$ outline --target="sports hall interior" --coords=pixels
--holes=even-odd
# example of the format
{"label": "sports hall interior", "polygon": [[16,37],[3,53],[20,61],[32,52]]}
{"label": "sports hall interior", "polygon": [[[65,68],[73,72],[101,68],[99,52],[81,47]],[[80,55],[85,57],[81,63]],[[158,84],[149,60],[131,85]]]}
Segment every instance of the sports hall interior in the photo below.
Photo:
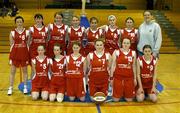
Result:
{"label": "sports hall interior", "polygon": [[[25,112],[30,113],[180,113],[180,59],[179,61],[180,55],[180,0],[156,0],[160,3],[155,4],[153,10],[157,18],[157,22],[160,24],[162,31],[162,35],[163,39],[162,44],[160,51],[160,55],[157,72],[157,77],[160,82],[163,86],[163,90],[158,96],[158,103],[153,103],[149,101],[145,101],[140,103],[136,102],[108,102],[101,105],[97,105],[93,103],[81,102],[64,102],[60,103],[56,102],[51,102],[39,100],[34,102],[29,95],[25,95],[17,89],[20,82],[20,71],[21,70],[17,69],[14,86],[14,92],[12,96],[7,96],[7,89],[9,85],[9,76],[10,72],[9,57],[9,52],[10,48],[9,43],[9,34],[11,30],[15,27],[14,18],[16,17],[5,16],[7,17],[0,17],[0,84],[0,113],[21,113]],[[117,24],[119,28],[125,27],[125,19],[130,16],[134,19],[135,23],[134,27],[138,28],[143,21],[143,13],[146,8],[147,0],[90,0],[90,3],[87,3],[85,12],[87,18],[94,16],[99,19],[99,25],[107,25],[107,17],[110,15],[115,15],[117,18]],[[53,22],[54,13],[58,11],[69,11],[76,15],[80,16],[81,14],[81,0],[9,0],[10,3],[15,3],[20,11],[17,15],[23,16],[25,21],[24,25],[27,29],[35,23],[33,18],[36,13],[41,13],[44,17],[44,24],[47,25]],[[167,23],[163,23],[162,18],[169,21]],[[4,4],[1,0],[0,4]],[[28,70],[30,74],[30,66]]]}

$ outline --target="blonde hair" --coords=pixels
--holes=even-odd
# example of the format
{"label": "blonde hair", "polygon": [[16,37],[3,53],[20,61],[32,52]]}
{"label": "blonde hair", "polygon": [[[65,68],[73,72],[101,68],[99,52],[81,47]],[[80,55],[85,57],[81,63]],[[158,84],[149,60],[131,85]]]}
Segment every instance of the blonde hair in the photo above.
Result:
{"label": "blonde hair", "polygon": [[109,15],[108,18],[108,20],[115,19],[116,21],[116,16],[112,15]]}

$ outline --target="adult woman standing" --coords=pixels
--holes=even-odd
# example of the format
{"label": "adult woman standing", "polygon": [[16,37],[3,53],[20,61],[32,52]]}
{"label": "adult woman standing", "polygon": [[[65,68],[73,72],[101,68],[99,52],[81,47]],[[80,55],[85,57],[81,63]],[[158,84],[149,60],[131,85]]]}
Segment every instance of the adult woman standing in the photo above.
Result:
{"label": "adult woman standing", "polygon": [[140,55],[144,54],[143,53],[143,49],[144,45],[150,45],[152,48],[152,52],[153,56],[158,57],[159,55],[159,51],[161,46],[162,40],[161,28],[160,27],[158,23],[157,23],[153,20],[153,16],[151,11],[146,11],[143,13],[144,17],[144,22],[140,25],[139,30],[139,41],[137,47],[139,54]]}
{"label": "adult woman standing", "polygon": [[28,40],[29,34],[28,30],[26,30],[23,26],[24,21],[23,17],[19,16],[18,15],[15,19],[15,22],[17,27],[13,30],[10,33],[10,37],[9,35],[10,41],[10,46],[11,46],[9,59],[10,59],[11,68],[10,79],[10,86],[8,90],[8,95],[12,95],[13,91],[13,87],[14,79],[16,71],[16,68],[19,67],[21,68],[22,67],[24,77],[24,88],[23,93],[26,94],[27,92],[27,88],[26,83],[28,75],[27,74],[27,66],[29,63],[29,55],[27,42]]}

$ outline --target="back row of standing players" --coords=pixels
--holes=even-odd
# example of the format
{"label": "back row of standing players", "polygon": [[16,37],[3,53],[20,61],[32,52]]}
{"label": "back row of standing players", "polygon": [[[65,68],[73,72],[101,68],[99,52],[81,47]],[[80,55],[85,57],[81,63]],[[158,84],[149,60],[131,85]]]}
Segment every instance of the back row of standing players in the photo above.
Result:
{"label": "back row of standing players", "polygon": [[[36,14],[34,17],[36,24],[32,27],[27,30],[23,27],[24,20],[20,16],[15,18],[15,22],[17,26],[10,34],[10,41],[11,45],[10,56],[11,69],[10,80],[10,86],[8,90],[8,94],[11,95],[13,90],[13,84],[15,72],[17,67],[21,66],[23,70],[24,81],[27,81],[27,66],[30,58],[32,62],[32,69],[34,74],[32,82],[32,97],[35,101],[39,97],[40,91],[42,91],[41,96],[45,101],[48,97],[48,93],[50,93],[49,100],[54,100],[57,95],[57,100],[62,101],[63,99],[63,95],[66,89],[67,94],[70,98],[70,100],[74,100],[75,97],[79,97],[83,102],[85,93],[83,86],[82,76],[74,75],[72,74],[81,74],[84,72],[84,75],[89,75],[89,84],[90,96],[92,97],[96,92],[100,91],[107,95],[108,85],[108,79],[109,77],[111,82],[113,80],[112,87],[113,85],[113,97],[114,101],[118,101],[121,97],[125,97],[126,101],[131,101],[135,93],[134,87],[136,84],[137,77],[136,68],[136,64],[137,44],[143,42],[138,37],[138,30],[133,27],[134,20],[129,16],[125,21],[127,27],[123,29],[119,29],[116,25],[116,18],[113,14],[108,17],[109,24],[97,28],[98,19],[94,17],[90,18],[90,27],[86,29],[84,27],[80,27],[80,20],[78,16],[73,16],[72,21],[72,26],[68,27],[62,23],[63,17],[62,13],[57,12],[54,16],[54,24],[49,24],[47,28],[43,24],[43,16],[40,14]],[[50,68],[47,68],[50,63],[52,66],[52,77],[58,75],[56,74],[61,72],[53,72],[53,65],[59,66],[59,70],[63,68],[65,61],[66,63],[66,80],[65,84],[66,88],[61,90],[59,95],[57,88],[51,87],[49,91],[49,85],[47,80],[48,74],[45,72]],[[138,51],[143,52],[143,47],[147,44],[149,45],[150,53],[153,52],[154,57],[150,55],[150,62],[145,64],[149,66],[150,73],[152,72],[154,76],[154,70],[156,66],[156,61],[157,51],[154,52],[154,45],[155,49],[159,49],[161,44],[157,46],[156,44],[150,43],[140,44]],[[54,56],[55,45],[58,46],[57,44],[61,44],[61,53],[68,56],[56,60]],[[47,57],[43,57],[41,56],[38,48],[43,49],[40,47],[46,48],[46,53]],[[149,94],[156,91],[153,86],[155,86],[154,80],[150,79],[152,83],[150,91],[146,90]],[[144,73],[144,78],[155,78],[150,74]],[[150,18],[152,16],[149,11],[145,11],[143,14]],[[140,64],[144,64],[145,58],[139,58]],[[83,64],[86,65],[83,72],[81,68],[84,60],[87,63]],[[143,86],[138,82],[141,88],[137,89],[144,93]],[[23,93],[27,93],[27,87],[25,82]],[[75,53],[73,49],[77,49],[79,47],[80,54]],[[157,33],[157,30],[147,29],[150,34],[156,31]],[[144,96],[140,95],[138,100],[143,100]],[[43,80],[38,81],[41,77],[46,76]],[[152,100],[157,97],[153,94]],[[116,76],[117,75],[123,75],[124,77]],[[100,39],[105,38],[104,42]],[[129,42],[131,46],[127,47]],[[143,31],[145,29],[138,29]],[[39,81],[47,81],[47,82],[41,82]],[[56,63],[60,61],[60,64]],[[49,58],[55,59],[50,60]],[[77,43],[78,40],[80,44]],[[119,48],[122,46],[122,49]],[[114,77],[115,71],[116,73]]]}

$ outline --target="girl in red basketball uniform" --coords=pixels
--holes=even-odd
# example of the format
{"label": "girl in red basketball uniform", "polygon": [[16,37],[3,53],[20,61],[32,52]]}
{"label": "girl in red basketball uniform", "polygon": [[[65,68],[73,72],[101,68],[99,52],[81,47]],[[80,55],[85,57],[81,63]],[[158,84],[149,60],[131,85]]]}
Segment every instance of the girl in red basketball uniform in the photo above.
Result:
{"label": "girl in red basketball uniform", "polygon": [[84,75],[86,74],[84,74],[86,71],[86,64],[85,57],[84,57],[79,53],[80,49],[80,45],[81,46],[79,42],[73,42],[72,46],[73,52],[73,53],[67,56],[66,57],[66,86],[67,96],[69,96],[70,101],[74,101],[74,100],[76,97],[80,99],[80,101],[85,101],[85,84],[83,78],[84,80]]}
{"label": "girl in red basketball uniform", "polygon": [[107,97],[108,89],[108,83],[110,67],[110,60],[111,56],[110,53],[106,52],[105,52],[104,48],[104,44],[103,40],[99,38],[95,42],[95,46],[96,50],[94,52],[90,52],[87,57],[87,65],[89,72],[88,77],[89,75],[89,90],[91,98],[91,100],[93,100],[92,98],[96,92],[103,92]]}
{"label": "girl in red basketball uniform", "polygon": [[10,56],[9,56],[11,68],[10,79],[10,86],[7,94],[10,95],[13,93],[13,87],[14,79],[17,67],[22,67],[24,79],[24,89],[23,91],[25,95],[27,92],[27,88],[26,84],[27,78],[27,66],[29,63],[29,57],[27,41],[28,41],[29,34],[28,30],[26,30],[23,26],[24,21],[23,17],[19,16],[18,15],[15,19],[15,22],[17,27],[13,30],[10,33],[10,37],[9,35],[10,41]]}
{"label": "girl in red basketball uniform", "polygon": [[86,54],[87,56],[89,52],[93,52],[95,49],[94,44],[95,40],[102,37],[103,33],[102,29],[97,27],[98,21],[99,20],[95,17],[91,17],[90,20],[90,26],[91,27],[87,28],[86,32],[86,36],[88,41],[88,43],[85,49]]}
{"label": "girl in red basketball uniform", "polygon": [[152,49],[150,45],[146,45],[143,47],[143,51],[144,55],[139,57],[138,56],[137,63],[137,72],[138,84],[138,88],[136,97],[138,102],[142,102],[145,98],[145,94],[148,94],[149,98],[152,102],[156,102],[157,100],[157,91],[155,85],[156,87],[157,74],[156,76],[157,62],[157,58],[155,58],[152,54]]}
{"label": "girl in red basketball uniform", "polygon": [[120,30],[121,32],[121,40],[123,40],[125,38],[129,38],[131,40],[131,44],[130,49],[135,50],[133,51],[137,51],[138,36],[138,30],[133,27],[134,22],[133,18],[129,17],[128,18],[127,17],[125,21],[126,25],[126,28]]}
{"label": "girl in red basketball uniform", "polygon": [[66,61],[65,56],[64,56],[60,54],[61,52],[61,48],[59,44],[57,43],[55,44],[54,45],[54,51],[53,49],[55,57],[54,56],[53,61],[51,65],[51,69],[52,75],[50,83],[49,98],[50,101],[54,101],[56,98],[58,102],[62,102],[64,97],[65,91],[65,83],[66,85],[65,78],[65,69]]}
{"label": "girl in red basketball uniform", "polygon": [[111,73],[111,77],[113,77],[113,85],[112,83],[113,89],[113,94],[112,96],[114,101],[119,101],[120,99],[120,98],[124,97],[126,101],[132,101],[135,95],[135,87],[137,83],[136,82],[136,52],[130,49],[130,43],[131,45],[130,39],[126,38],[125,37],[122,41],[122,48],[115,50],[112,56],[112,62]]}
{"label": "girl in red basketball uniform", "polygon": [[85,36],[84,31],[85,33],[85,28],[80,26],[80,21],[79,17],[75,16],[73,16],[72,21],[72,26],[68,28],[68,40],[67,55],[68,55],[72,53],[73,53],[72,47],[72,43],[76,41],[79,41],[81,43],[80,52],[82,55],[85,55],[84,49],[82,43],[83,38],[84,40],[84,34]]}
{"label": "girl in red basketball uniform", "polygon": [[107,25],[103,26],[104,31],[105,43],[105,47],[106,51],[108,51],[112,56],[112,54],[114,51],[114,50],[119,48],[120,36],[120,30],[116,25],[116,17],[114,15],[110,15],[108,18],[109,25]]}
{"label": "girl in red basketball uniform", "polygon": [[43,16],[40,14],[36,14],[34,17],[34,19],[36,24],[34,26],[30,27],[29,31],[30,33],[30,43],[29,41],[30,45],[30,51],[29,49],[30,54],[30,58],[33,58],[37,56],[38,55],[37,51],[37,47],[40,45],[42,45],[46,47],[47,45],[47,39],[48,33],[47,35],[48,29],[48,28],[44,26],[43,21]]}
{"label": "girl in red basketball uniform", "polygon": [[60,53],[64,54],[66,50],[66,34],[68,26],[63,24],[63,16],[61,12],[56,12],[54,16],[54,22],[53,24],[49,24],[48,29],[50,37],[49,36],[48,47],[48,57],[52,58],[54,57],[53,48],[55,43],[59,43],[60,44],[62,49],[61,51],[63,51]]}
{"label": "girl in red basketball uniform", "polygon": [[32,69],[34,73],[33,77],[32,78],[32,89],[31,93],[32,97],[33,100],[37,100],[40,96],[42,99],[43,100],[47,100],[48,98],[48,92],[49,88],[50,76],[48,75],[49,67],[50,62],[52,62],[52,60],[48,58],[48,57],[44,55],[45,51],[45,47],[43,45],[39,45],[37,49],[38,55],[39,56],[37,56],[33,59],[32,60]]}

